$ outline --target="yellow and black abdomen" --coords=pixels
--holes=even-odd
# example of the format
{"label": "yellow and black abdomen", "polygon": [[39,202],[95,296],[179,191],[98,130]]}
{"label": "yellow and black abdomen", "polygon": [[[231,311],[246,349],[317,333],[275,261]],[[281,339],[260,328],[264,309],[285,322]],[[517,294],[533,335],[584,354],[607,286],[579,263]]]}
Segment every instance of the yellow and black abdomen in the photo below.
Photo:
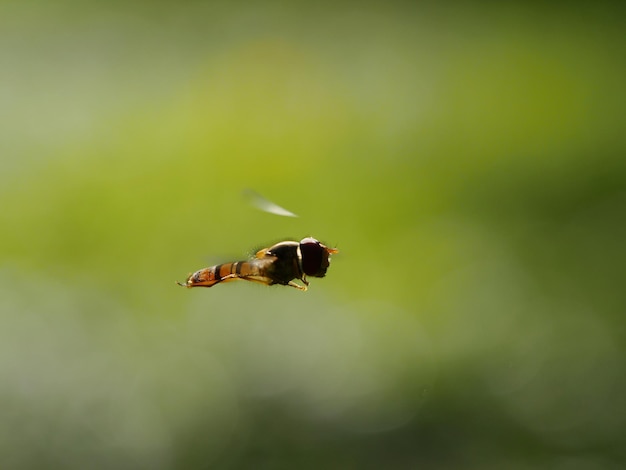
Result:
{"label": "yellow and black abdomen", "polygon": [[257,263],[246,261],[237,261],[239,262],[221,264],[202,269],[190,275],[183,285],[187,287],[210,287],[221,282],[226,282],[238,279],[246,279],[252,277],[262,276],[261,270]]}

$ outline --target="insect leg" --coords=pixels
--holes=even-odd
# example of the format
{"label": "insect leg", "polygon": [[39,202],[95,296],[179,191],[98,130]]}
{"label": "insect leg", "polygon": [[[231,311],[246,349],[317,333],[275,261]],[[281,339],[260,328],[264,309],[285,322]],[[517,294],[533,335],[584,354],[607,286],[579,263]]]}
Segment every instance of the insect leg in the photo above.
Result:
{"label": "insect leg", "polygon": [[267,277],[257,275],[253,275],[243,276],[239,275],[241,276],[236,276],[240,279],[253,282],[256,282],[267,285],[271,285],[275,282],[273,280]]}
{"label": "insect leg", "polygon": [[[292,281],[289,281],[287,285],[294,287],[302,291],[306,291],[307,290],[307,286],[302,286]],[[308,283],[307,284],[308,286]]]}

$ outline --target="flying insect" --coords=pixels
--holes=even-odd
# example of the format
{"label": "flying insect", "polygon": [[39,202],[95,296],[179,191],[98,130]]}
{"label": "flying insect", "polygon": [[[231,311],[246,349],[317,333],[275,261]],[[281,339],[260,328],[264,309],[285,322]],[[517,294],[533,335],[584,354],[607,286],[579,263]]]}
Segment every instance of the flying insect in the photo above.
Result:
{"label": "flying insect", "polygon": [[[258,251],[255,257],[248,260],[221,264],[202,269],[190,275],[184,283],[177,283],[186,288],[199,287],[211,287],[219,283],[241,280],[251,281],[269,285],[281,285],[290,286],[306,292],[309,283],[307,276],[321,278],[325,276],[330,263],[330,255],[338,253],[337,249],[327,247],[314,238],[308,237],[299,241],[283,241]],[[293,281],[299,280],[301,284]]]}

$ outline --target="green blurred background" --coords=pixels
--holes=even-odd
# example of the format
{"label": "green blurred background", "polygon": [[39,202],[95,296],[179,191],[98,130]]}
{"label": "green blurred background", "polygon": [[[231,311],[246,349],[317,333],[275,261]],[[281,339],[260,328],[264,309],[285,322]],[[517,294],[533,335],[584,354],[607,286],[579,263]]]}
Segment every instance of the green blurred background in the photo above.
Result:
{"label": "green blurred background", "polygon": [[[617,469],[626,464],[626,347],[625,308],[626,172],[624,10],[618,3],[380,2],[150,2],[3,1],[0,5],[0,462],[1,468],[334,468]],[[313,279],[308,292],[241,282],[191,291],[174,285],[190,272],[219,261],[243,259],[252,250],[285,238],[312,236],[340,249],[325,279]],[[301,216],[293,220],[255,211],[241,195],[249,187]]]}

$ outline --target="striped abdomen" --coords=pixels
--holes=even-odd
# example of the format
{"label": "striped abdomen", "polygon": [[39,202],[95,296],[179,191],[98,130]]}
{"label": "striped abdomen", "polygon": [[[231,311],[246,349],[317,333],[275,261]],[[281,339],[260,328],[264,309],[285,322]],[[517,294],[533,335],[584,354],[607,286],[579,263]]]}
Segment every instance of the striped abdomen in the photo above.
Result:
{"label": "striped abdomen", "polygon": [[234,280],[241,279],[263,282],[272,281],[262,275],[262,267],[264,263],[260,263],[258,259],[249,261],[241,261],[222,264],[202,269],[190,275],[183,286],[190,287],[210,287],[221,282],[226,282]]}

